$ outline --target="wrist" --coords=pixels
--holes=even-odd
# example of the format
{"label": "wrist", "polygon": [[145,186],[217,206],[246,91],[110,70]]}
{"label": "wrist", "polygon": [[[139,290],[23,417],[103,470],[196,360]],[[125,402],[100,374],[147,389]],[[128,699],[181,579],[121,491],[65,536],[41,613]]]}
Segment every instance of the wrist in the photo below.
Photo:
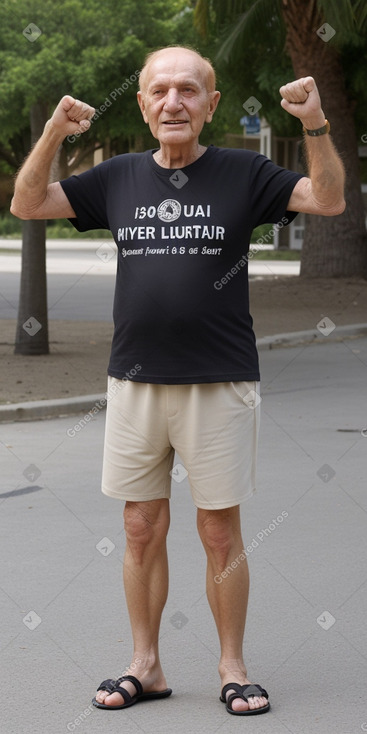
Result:
{"label": "wrist", "polygon": [[51,144],[55,143],[54,144],[58,147],[64,140],[67,136],[66,130],[65,133],[61,132],[59,128],[55,126],[51,117],[45,124],[44,135]]}
{"label": "wrist", "polygon": [[305,135],[305,137],[318,137],[326,135],[330,133],[330,123],[325,119],[323,125],[318,128],[307,129],[303,127],[303,132]]}
{"label": "wrist", "polygon": [[303,127],[307,130],[311,130],[318,129],[324,125],[325,125],[325,115],[321,109],[317,115],[307,118],[302,118],[300,121]]}

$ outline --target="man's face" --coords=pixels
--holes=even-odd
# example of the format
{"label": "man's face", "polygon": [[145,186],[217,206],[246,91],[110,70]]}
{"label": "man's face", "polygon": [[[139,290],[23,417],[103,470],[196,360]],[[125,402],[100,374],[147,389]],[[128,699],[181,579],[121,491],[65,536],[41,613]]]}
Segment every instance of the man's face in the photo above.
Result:
{"label": "man's face", "polygon": [[205,122],[210,122],[219,100],[220,92],[208,92],[206,84],[205,68],[199,57],[189,51],[182,49],[164,49],[150,63],[146,70],[143,88],[138,94],[138,100],[145,122],[149,124],[152,134],[161,144],[175,146],[189,144],[197,140]]}

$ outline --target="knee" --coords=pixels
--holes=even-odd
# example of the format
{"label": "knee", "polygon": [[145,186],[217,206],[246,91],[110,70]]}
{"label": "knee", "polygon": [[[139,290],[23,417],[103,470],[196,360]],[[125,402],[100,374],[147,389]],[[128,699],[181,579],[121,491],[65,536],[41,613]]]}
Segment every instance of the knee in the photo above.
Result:
{"label": "knee", "polygon": [[127,542],[131,546],[139,547],[143,548],[154,543],[158,544],[166,539],[169,523],[169,517],[165,506],[161,505],[157,505],[158,500],[150,502],[126,502],[124,513],[124,524]]}
{"label": "knee", "polygon": [[226,563],[236,543],[239,530],[238,521],[236,513],[232,512],[232,507],[229,512],[225,510],[203,511],[198,514],[198,528],[200,536],[206,552],[214,556],[221,565]]}

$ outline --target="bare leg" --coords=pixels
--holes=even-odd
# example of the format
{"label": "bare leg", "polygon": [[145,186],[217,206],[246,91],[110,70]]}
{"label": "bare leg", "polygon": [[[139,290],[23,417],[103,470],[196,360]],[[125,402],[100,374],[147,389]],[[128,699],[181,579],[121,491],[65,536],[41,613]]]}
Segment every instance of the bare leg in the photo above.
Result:
{"label": "bare leg", "polygon": [[[166,545],[166,538],[169,526],[169,500],[163,499],[146,502],[127,502],[124,513],[126,537],[126,548],[123,571],[125,591],[131,626],[134,645],[134,651],[131,666],[124,672],[139,678],[145,692],[164,690],[167,686],[160,663],[158,645],[161,616],[168,595],[168,565]],[[107,695],[105,691],[99,691],[96,696],[97,702],[109,705],[118,705],[123,702],[120,694]],[[136,692],[133,683],[124,681],[121,685],[133,696]]]}
{"label": "bare leg", "polygon": [[[221,648],[221,657],[218,669],[221,679],[222,687],[228,683],[235,682],[242,685],[250,683],[243,657],[243,643],[249,591],[249,572],[246,558],[239,561],[240,553],[243,557],[243,543],[241,531],[239,505],[222,510],[198,510],[198,530],[207,555],[207,596],[217,627]],[[249,704],[240,699],[235,699],[232,704],[233,709],[238,711],[259,708],[268,704],[265,697],[249,698]],[[220,574],[237,559],[236,566],[224,579]]]}

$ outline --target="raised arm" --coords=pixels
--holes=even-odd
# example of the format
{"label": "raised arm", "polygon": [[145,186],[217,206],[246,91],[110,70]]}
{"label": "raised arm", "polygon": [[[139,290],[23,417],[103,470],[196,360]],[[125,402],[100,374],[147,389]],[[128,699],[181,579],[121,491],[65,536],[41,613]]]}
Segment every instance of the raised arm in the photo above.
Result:
{"label": "raised arm", "polygon": [[[305,138],[309,177],[304,177],[298,182],[293,190],[288,206],[288,210],[330,216],[340,214],[345,210],[344,189],[345,176],[343,165],[328,134],[309,135],[305,132]],[[305,130],[315,131],[325,126],[325,116],[322,110],[320,98],[315,81],[312,77],[304,77],[281,87],[279,91],[282,97],[281,104],[286,111],[300,119]]]}
{"label": "raised arm", "polygon": [[60,145],[67,136],[82,133],[89,129],[95,110],[87,104],[67,95],[62,98],[51,117],[47,122],[42,135],[25,161],[16,178],[14,192],[10,210],[12,214],[21,219],[46,219],[75,217],[75,214],[59,182],[49,184],[50,169],[54,157]]}

